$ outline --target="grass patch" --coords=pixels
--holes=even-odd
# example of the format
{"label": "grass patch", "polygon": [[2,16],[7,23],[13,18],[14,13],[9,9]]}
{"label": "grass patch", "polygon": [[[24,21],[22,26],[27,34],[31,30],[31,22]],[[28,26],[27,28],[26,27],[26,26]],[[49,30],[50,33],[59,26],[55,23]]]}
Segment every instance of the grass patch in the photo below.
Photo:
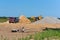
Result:
{"label": "grass patch", "polygon": [[32,38],[32,39],[37,40],[45,40],[43,39],[47,38],[47,40],[52,40],[53,38],[56,39],[58,38],[60,40],[60,30],[54,30],[48,29],[50,30],[46,30],[43,32],[39,33],[39,32],[34,35],[33,38],[32,37],[31,35],[29,39],[29,37],[27,37],[24,39],[22,40],[30,40]]}
{"label": "grass patch", "polygon": [[1,22],[5,22],[9,19],[5,18],[0,18],[0,22],[3,23]]}

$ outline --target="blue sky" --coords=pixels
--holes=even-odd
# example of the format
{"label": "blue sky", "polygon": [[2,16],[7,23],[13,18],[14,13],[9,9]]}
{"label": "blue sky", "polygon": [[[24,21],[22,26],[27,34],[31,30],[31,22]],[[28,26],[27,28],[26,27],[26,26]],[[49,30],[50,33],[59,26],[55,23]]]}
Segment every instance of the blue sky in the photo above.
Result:
{"label": "blue sky", "polygon": [[0,0],[0,16],[17,16],[17,17],[21,15],[24,15],[28,17],[31,16],[40,16],[41,15],[45,17],[45,16],[49,16],[60,17],[60,0]]}

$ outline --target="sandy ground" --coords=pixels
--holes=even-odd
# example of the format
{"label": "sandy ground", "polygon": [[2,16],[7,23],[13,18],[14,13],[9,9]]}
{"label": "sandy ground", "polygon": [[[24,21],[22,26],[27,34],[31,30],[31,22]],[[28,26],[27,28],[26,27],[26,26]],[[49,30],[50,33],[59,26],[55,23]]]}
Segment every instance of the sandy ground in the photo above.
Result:
{"label": "sandy ground", "polygon": [[[16,39],[17,40],[19,38],[25,37],[31,34],[35,34],[34,33],[42,31],[42,29],[47,28],[45,27],[50,28],[60,28],[60,24],[24,24],[16,23],[12,24],[6,23],[0,23],[0,40],[5,39],[3,38],[8,38],[8,40],[15,40]],[[24,33],[20,32],[14,33],[11,32],[12,29],[21,29],[23,26],[26,30],[26,32]]]}
{"label": "sandy ground", "polygon": [[[0,23],[0,40],[3,40],[4,38],[8,38],[8,40],[15,40],[16,39],[17,40],[19,38],[25,37],[29,35],[33,34],[39,31],[41,31],[41,29],[37,27],[39,25],[34,26],[36,25],[32,24],[34,25],[30,24],[22,24],[18,23],[14,24],[4,23]],[[12,33],[11,30],[14,29],[19,29],[19,30],[23,27],[24,27],[26,31],[24,32],[26,33],[19,32],[21,31],[14,33]]]}

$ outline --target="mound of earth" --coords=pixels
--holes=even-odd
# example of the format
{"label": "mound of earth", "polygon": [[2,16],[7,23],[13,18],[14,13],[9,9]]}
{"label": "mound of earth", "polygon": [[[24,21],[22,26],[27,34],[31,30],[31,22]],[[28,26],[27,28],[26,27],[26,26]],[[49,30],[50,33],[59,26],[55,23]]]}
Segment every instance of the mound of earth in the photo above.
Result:
{"label": "mound of earth", "polygon": [[5,22],[5,23],[9,23],[9,20]]}
{"label": "mound of earth", "polygon": [[22,15],[22,16],[19,17],[19,23],[31,23],[31,21],[29,19]]}

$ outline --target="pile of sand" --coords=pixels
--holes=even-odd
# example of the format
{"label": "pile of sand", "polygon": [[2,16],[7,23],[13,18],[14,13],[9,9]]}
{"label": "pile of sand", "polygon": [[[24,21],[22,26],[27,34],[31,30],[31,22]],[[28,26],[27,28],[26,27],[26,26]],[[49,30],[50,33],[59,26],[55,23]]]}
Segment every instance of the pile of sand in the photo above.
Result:
{"label": "pile of sand", "polygon": [[34,24],[41,24],[39,23],[43,24],[47,24],[45,23],[50,24],[59,24],[60,22],[60,20],[55,17],[46,17],[41,20],[34,22]]}
{"label": "pile of sand", "polygon": [[58,18],[54,17],[46,17],[41,20],[39,20],[35,22],[31,23],[32,24],[38,25],[39,23],[40,27],[45,28],[60,28],[60,20]]}
{"label": "pile of sand", "polygon": [[6,24],[7,23],[9,23],[9,20],[5,21],[7,22],[2,22]]}
{"label": "pile of sand", "polygon": [[31,23],[31,21],[29,19],[22,15],[22,16],[19,17],[19,23]]}

